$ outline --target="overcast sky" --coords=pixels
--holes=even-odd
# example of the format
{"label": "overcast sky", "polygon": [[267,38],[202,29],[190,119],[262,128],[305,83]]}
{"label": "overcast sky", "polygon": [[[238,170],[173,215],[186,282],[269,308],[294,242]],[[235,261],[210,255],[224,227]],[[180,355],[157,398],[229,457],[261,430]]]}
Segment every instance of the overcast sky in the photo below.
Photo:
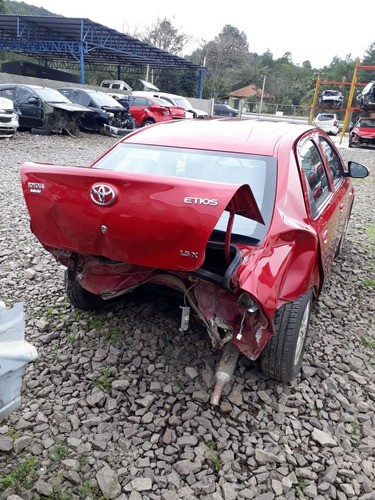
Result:
{"label": "overcast sky", "polygon": [[185,2],[177,0],[160,0],[129,2],[122,0],[87,1],[73,0],[24,0],[26,3],[47,9],[51,12],[69,17],[83,17],[130,35],[144,31],[145,27],[149,27],[159,19],[168,18],[175,28],[193,38],[193,43],[184,51],[188,55],[204,41],[210,41],[221,32],[224,25],[229,24],[246,34],[250,51],[261,54],[269,49],[275,59],[283,56],[286,52],[290,52],[294,63],[301,64],[308,59],[316,69],[330,64],[335,55],[343,59],[349,54],[354,58],[362,58],[366,50],[375,40],[374,19],[372,13],[362,10],[360,18],[352,19],[356,9],[353,3],[349,10],[346,4],[324,0],[315,0],[307,3],[303,0],[269,0],[264,1],[238,0],[234,2],[216,3],[200,0],[190,0]]}

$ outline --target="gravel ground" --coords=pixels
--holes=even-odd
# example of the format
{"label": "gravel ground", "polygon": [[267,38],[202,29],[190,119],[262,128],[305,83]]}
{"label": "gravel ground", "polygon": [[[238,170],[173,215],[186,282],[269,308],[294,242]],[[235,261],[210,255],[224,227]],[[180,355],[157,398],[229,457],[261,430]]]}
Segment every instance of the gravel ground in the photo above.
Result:
{"label": "gravel ground", "polygon": [[356,199],[344,252],[337,261],[314,312],[301,376],[287,387],[267,380],[245,359],[240,359],[233,382],[226,388],[218,410],[209,405],[214,372],[221,354],[212,349],[206,331],[197,319],[188,333],[179,332],[179,304],[169,299],[135,295],[127,299],[126,306],[119,302],[94,315],[73,310],[66,300],[63,287],[63,271],[31,234],[17,169],[25,160],[87,165],[116,140],[108,137],[87,134],[78,140],[64,136],[52,137],[18,133],[13,139],[1,141],[2,158],[0,192],[0,298],[10,305],[20,301],[25,302],[26,336],[38,349],[39,359],[27,367],[21,409],[0,423],[0,499],[160,499],[167,500],[190,499],[208,500],[313,498],[318,499],[375,499],[375,339],[374,328],[375,150],[341,150],[345,160],[354,159],[368,166],[373,173],[368,179],[355,181]]}

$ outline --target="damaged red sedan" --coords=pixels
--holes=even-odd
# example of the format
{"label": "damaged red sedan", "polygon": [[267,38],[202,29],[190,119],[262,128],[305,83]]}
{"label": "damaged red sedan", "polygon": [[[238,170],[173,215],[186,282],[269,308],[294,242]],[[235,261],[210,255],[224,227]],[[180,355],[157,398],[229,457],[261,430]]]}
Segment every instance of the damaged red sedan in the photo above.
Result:
{"label": "damaged red sedan", "polygon": [[288,382],[300,372],[312,305],[318,297],[335,257],[340,253],[354,198],[351,177],[362,178],[368,175],[367,168],[355,162],[344,163],[331,139],[321,130],[310,126],[254,120],[224,119],[196,121],[186,120],[147,127],[134,132],[119,141],[88,168],[26,163],[21,166],[22,185],[33,232],[45,249],[66,267],[66,291],[72,305],[83,310],[96,310],[106,301],[147,283],[167,287],[182,293],[181,330],[188,329],[190,308],[200,317],[212,341],[213,346],[224,350],[212,402],[217,403],[223,385],[233,370],[239,354],[258,361],[265,375],[281,382]]}

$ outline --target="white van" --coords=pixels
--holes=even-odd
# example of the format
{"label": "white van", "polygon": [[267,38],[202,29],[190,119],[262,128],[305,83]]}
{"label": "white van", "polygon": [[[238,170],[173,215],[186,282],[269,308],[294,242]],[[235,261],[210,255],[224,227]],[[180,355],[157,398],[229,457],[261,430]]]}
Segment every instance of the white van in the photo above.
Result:
{"label": "white van", "polygon": [[159,91],[158,87],[148,81],[137,78],[132,81],[132,86],[128,85],[125,81],[119,80],[103,80],[100,85],[100,87],[109,89],[116,90],[131,92],[132,90],[141,91]]}
{"label": "white van", "polygon": [[119,90],[131,92],[132,88],[124,81],[120,80],[103,80],[100,85],[100,87],[116,90]]}
{"label": "white van", "polygon": [[202,110],[197,109],[193,108],[190,102],[185,97],[173,94],[161,92],[160,91],[156,92],[143,92],[139,91],[137,92],[133,92],[133,95],[145,95],[143,96],[151,95],[154,97],[163,99],[175,106],[179,106],[184,108],[186,113],[186,118],[208,118],[208,113]]}

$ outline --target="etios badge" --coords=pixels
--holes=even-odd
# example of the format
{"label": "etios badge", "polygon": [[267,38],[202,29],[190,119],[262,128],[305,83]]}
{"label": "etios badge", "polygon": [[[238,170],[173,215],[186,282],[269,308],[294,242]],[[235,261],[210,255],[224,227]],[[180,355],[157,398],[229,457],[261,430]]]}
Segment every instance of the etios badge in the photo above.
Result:
{"label": "etios badge", "polygon": [[96,204],[100,206],[107,206],[112,204],[115,200],[116,196],[115,192],[113,188],[105,184],[96,184],[91,187],[90,196],[91,200]]}

